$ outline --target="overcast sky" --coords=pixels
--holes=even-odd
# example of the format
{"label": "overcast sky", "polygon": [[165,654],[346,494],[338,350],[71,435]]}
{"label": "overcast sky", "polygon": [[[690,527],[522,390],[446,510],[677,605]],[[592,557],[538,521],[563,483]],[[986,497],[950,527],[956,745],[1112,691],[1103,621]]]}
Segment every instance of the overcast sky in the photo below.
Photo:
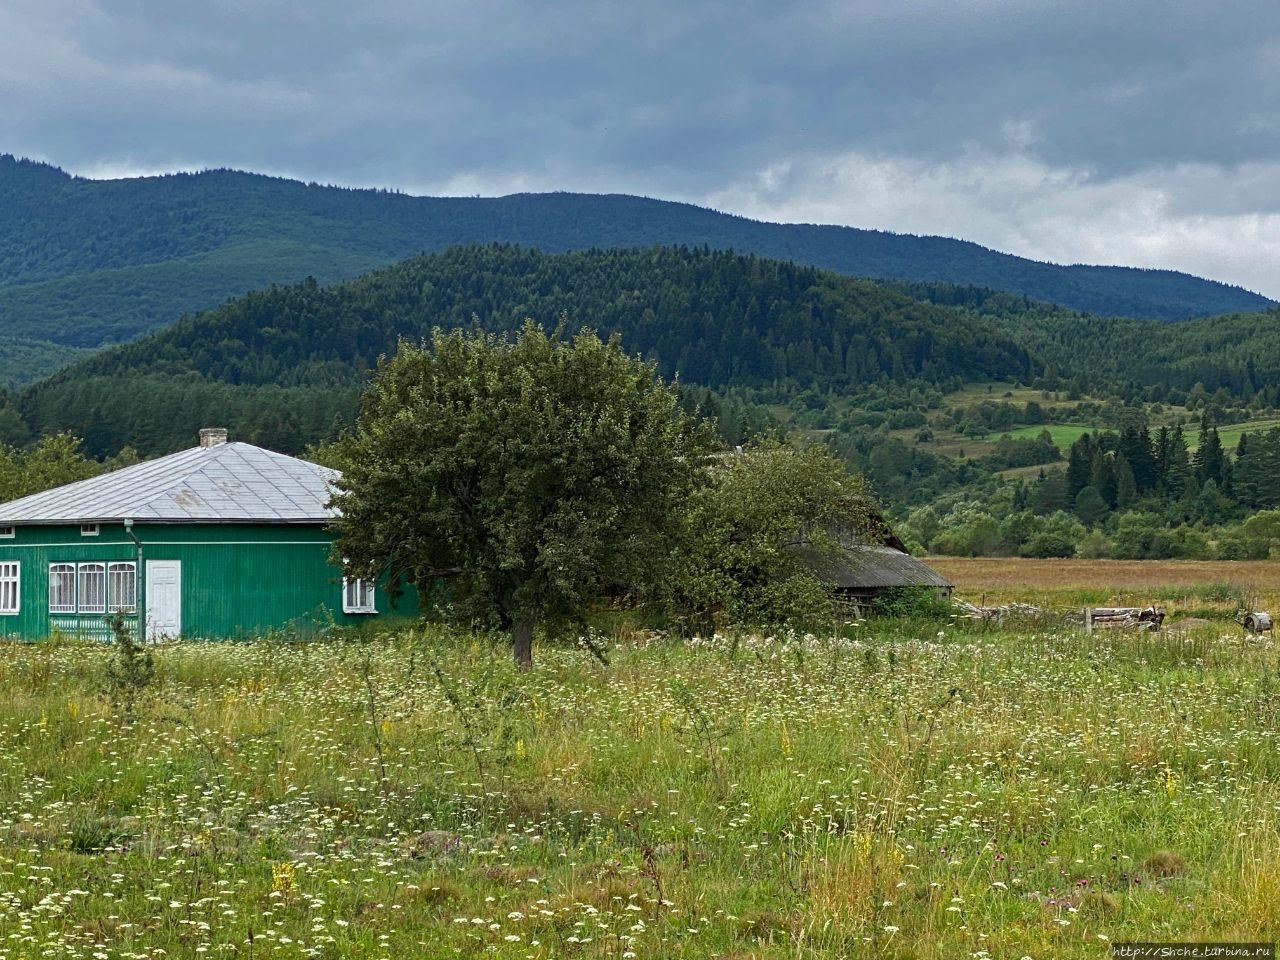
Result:
{"label": "overcast sky", "polygon": [[622,192],[689,201],[762,219],[830,223],[960,237],[1034,259],[1174,268],[1280,296],[1280,2],[1272,0],[832,0],[648,0],[468,0],[97,0],[3,0],[0,4],[0,151],[49,161],[77,174],[104,177],[226,166],[329,183],[397,187],[412,193],[497,195],[519,191]]}

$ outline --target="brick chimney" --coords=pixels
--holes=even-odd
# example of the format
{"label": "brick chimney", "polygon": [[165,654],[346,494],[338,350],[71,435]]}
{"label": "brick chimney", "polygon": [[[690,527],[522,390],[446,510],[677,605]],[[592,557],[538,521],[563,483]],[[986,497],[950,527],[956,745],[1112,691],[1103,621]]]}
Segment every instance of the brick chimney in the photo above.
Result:
{"label": "brick chimney", "polygon": [[228,439],[228,432],[226,428],[211,427],[199,429],[199,445],[203,448],[210,448],[227,443]]}

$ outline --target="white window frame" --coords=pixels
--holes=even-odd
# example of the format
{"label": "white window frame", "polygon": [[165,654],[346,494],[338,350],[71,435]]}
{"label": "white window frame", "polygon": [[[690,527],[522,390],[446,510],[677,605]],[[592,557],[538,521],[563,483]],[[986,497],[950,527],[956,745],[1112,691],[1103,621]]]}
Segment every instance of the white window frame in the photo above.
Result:
{"label": "white window frame", "polygon": [[[76,564],[65,562],[49,563],[49,582],[48,609],[50,614],[75,614],[77,610],[77,573]],[[70,604],[64,603],[55,604],[54,585],[55,572],[60,576],[69,576]]]}
{"label": "white window frame", "polygon": [[12,525],[2,525],[0,528],[0,539],[13,539],[16,535],[16,528]]}
{"label": "white window frame", "polygon": [[[49,564],[49,613],[57,615],[102,615],[116,612],[130,614],[137,613],[137,564],[133,561],[89,561],[77,563],[64,561]],[[70,576],[70,603],[55,604],[54,576]],[[87,603],[86,598],[96,593],[101,603]],[[98,577],[98,588],[95,592],[89,577]],[[0,599],[3,599],[3,579],[0,577]],[[131,595],[126,585],[131,583],[133,588]]]}
{"label": "white window frame", "polygon": [[[137,613],[137,570],[135,561],[114,561],[107,564],[107,588],[106,592],[108,613]],[[132,583],[133,591],[125,590],[126,596],[122,603],[118,583],[121,576],[127,577],[127,582]]]}
{"label": "white window frame", "polygon": [[80,531],[82,536],[99,536],[99,523],[82,523],[80,526]]}
{"label": "white window frame", "polygon": [[21,566],[20,561],[2,561],[0,565],[0,615],[9,616],[16,615],[20,613],[21,583]]}
{"label": "white window frame", "polygon": [[[102,561],[77,563],[76,589],[77,597],[77,612],[83,614],[103,614],[107,612],[107,564]],[[95,598],[99,602],[90,602],[90,598]]]}
{"label": "white window frame", "polygon": [[375,583],[373,579],[343,577],[342,586],[342,609],[345,614],[371,614],[376,613],[375,593]]}

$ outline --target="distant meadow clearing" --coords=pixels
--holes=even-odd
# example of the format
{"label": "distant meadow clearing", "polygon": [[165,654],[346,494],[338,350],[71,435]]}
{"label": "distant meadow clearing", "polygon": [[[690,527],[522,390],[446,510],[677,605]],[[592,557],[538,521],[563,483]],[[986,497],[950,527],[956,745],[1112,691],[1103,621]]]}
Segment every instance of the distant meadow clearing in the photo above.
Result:
{"label": "distant meadow clearing", "polygon": [[1002,629],[958,621],[850,624],[842,637],[750,636],[681,642],[615,628],[607,667],[582,650],[540,644],[531,674],[515,673],[502,646],[433,629],[330,643],[179,644],[156,649],[157,676],[127,716],[128,693],[106,676],[113,649],[62,642],[0,647],[0,958],[305,957],[1101,958],[1115,941],[1274,940],[1280,925],[1280,656],[1273,642],[1218,625],[1175,637],[1083,634],[1055,624]]}
{"label": "distant meadow clearing", "polygon": [[1189,616],[1240,621],[1241,611],[1268,610],[1280,622],[1280,561],[1178,560],[1046,559],[938,556],[927,559],[928,564],[955,584],[957,593],[972,602],[994,605],[1015,602],[1038,604],[1048,611],[1064,611],[1090,606],[1164,606],[1172,622]]}

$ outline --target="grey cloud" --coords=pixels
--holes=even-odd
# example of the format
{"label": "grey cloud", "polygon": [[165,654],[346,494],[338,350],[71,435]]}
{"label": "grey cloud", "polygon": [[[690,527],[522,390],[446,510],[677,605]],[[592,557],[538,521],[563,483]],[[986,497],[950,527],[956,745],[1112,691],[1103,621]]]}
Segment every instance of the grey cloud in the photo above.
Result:
{"label": "grey cloud", "polygon": [[[1174,159],[1237,162],[1274,153],[1280,129],[1270,112],[1280,71],[1268,69],[1280,31],[1280,7],[1240,2],[1219,4],[958,2],[806,4],[649,3],[475,4],[216,2],[189,4],[131,0],[63,6],[61,23],[41,16],[45,44],[77,51],[67,73],[33,80],[68,98],[17,124],[0,122],[6,141],[75,143],[66,129],[88,122],[100,154],[217,156],[249,165],[301,167],[318,176],[371,180],[428,165],[439,178],[482,163],[514,170],[558,151],[621,174],[656,164],[686,169],[680,188],[698,189],[801,148],[815,150],[861,147],[941,158],[963,143],[996,144],[1011,120],[1035,130],[1034,153],[1115,172]],[[385,168],[400,151],[404,170]],[[34,21],[36,4],[15,8]]]}
{"label": "grey cloud", "polygon": [[[1128,0],[805,0],[795,3],[713,0],[566,0],[556,3],[293,0],[8,0],[0,18],[0,150],[44,157],[74,170],[234,166],[330,182],[495,192],[509,187],[624,190],[687,199],[746,197],[745,185],[789,162],[806,175],[821,158],[881,158],[924,176],[945,169],[947,184],[997,207],[1010,165],[973,165],[982,185],[960,170],[975,156],[1013,158],[1051,172],[1035,189],[1064,191],[1063,181],[1128,184],[1169,178],[1162,209],[1172,218],[1241,216],[1280,208],[1271,160],[1280,142],[1280,5],[1257,0]],[[783,176],[770,210],[813,211],[811,190]],[[895,178],[895,189],[913,190],[910,178]],[[859,225],[905,228],[858,218]]]}
{"label": "grey cloud", "polygon": [[[1213,165],[1191,164],[1103,179],[1072,168],[1051,167],[1025,157],[995,156],[972,151],[956,162],[941,163],[849,153],[790,162],[725,187],[709,198],[714,205],[769,220],[886,223],[903,232],[942,234],[972,240],[993,248],[1060,263],[1082,262],[1177,269],[1244,286],[1280,298],[1280,280],[1273,266],[1280,261],[1280,212],[1232,208],[1238,179]],[[1280,160],[1242,167],[1243,179],[1273,185],[1280,182]]]}

